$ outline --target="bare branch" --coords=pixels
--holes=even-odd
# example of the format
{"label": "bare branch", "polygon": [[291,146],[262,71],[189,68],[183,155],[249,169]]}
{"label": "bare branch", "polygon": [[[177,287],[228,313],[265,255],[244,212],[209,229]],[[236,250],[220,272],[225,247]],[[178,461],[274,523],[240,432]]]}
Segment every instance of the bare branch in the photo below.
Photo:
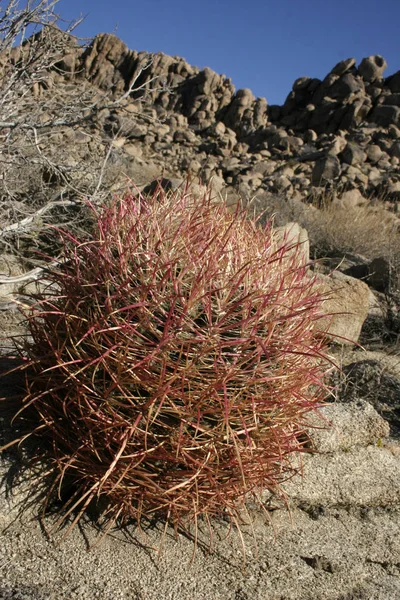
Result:
{"label": "bare branch", "polygon": [[55,207],[64,206],[69,206],[76,205],[76,202],[67,200],[63,200],[61,201],[56,201],[50,202],[40,209],[33,214],[18,222],[7,226],[0,230],[0,237],[6,233],[15,232],[21,233],[23,231],[27,230],[30,225],[42,217],[46,213]]}
{"label": "bare branch", "polygon": [[[9,0],[5,3],[0,1],[0,221],[2,225],[0,232],[0,242],[7,245],[7,252],[13,242],[19,249],[19,237],[44,227],[46,218],[53,218],[52,208],[66,206],[65,218],[69,218],[68,208],[81,204],[78,199],[89,196],[93,201],[100,202],[106,193],[111,180],[113,154],[116,132],[114,128],[99,128],[97,118],[101,111],[118,111],[128,104],[132,97],[140,96],[140,104],[145,103],[148,95],[155,91],[160,78],[149,75],[147,81],[145,74],[154,63],[148,55],[140,58],[141,62],[125,91],[115,98],[110,90],[102,92],[82,78],[83,83],[75,88],[69,82],[83,74],[78,69],[72,73],[64,69],[64,58],[72,55],[78,62],[85,46],[73,32],[82,20],[81,17],[66,24],[55,11],[60,0]],[[88,134],[88,151],[71,155],[72,144],[68,145],[64,140]],[[65,194],[61,201],[48,201],[60,187]],[[141,118],[147,123],[152,117],[138,112],[135,117],[129,112],[129,118]],[[67,94],[62,91],[67,84],[69,88]]]}
{"label": "bare branch", "polygon": [[28,272],[20,275],[14,276],[4,276],[0,275],[0,284],[13,284],[24,283],[39,280],[42,276],[44,271],[56,266],[60,265],[60,260],[53,260],[48,264],[44,267],[36,267]]}

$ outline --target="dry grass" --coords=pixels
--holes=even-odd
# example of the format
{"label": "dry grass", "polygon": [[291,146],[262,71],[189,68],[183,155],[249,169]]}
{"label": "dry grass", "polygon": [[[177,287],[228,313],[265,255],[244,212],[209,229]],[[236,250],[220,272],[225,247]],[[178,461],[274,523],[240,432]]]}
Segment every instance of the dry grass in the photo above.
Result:
{"label": "dry grass", "polygon": [[335,258],[338,264],[347,255],[360,255],[366,259],[371,260],[378,257],[383,257],[389,262],[391,269],[391,286],[393,290],[399,288],[400,276],[400,220],[397,216],[384,201],[379,199],[373,200],[357,205],[346,204],[334,199],[335,195],[327,192],[323,198],[319,197],[315,202],[308,204],[295,200],[289,200],[282,197],[273,197],[263,198],[260,203],[256,198],[253,204],[256,213],[266,209],[266,218],[273,216],[276,224],[281,225],[291,221],[296,221],[307,230],[310,242],[311,255],[314,259]]}
{"label": "dry grass", "polygon": [[308,231],[311,243],[318,257],[325,255],[352,254],[359,254],[371,259],[381,256],[393,261],[400,250],[400,222],[398,218],[381,204],[365,204],[358,206],[346,206],[339,203],[327,203],[319,209],[312,207],[304,212],[301,219],[301,223]]}

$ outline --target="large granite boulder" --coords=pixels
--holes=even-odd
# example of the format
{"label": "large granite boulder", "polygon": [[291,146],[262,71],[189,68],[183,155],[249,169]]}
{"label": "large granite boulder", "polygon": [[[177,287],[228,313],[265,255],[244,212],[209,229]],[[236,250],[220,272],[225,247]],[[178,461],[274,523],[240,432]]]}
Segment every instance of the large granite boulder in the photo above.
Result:
{"label": "large granite boulder", "polygon": [[379,55],[373,55],[375,56],[370,56],[363,59],[358,67],[358,71],[362,77],[366,82],[373,82],[377,79],[380,78],[387,67],[387,63],[383,57]]}
{"label": "large granite boulder", "polygon": [[327,296],[323,304],[323,312],[326,316],[320,321],[319,326],[322,331],[326,331],[333,340],[335,342],[339,344],[356,344],[359,338],[363,324],[369,313],[371,297],[369,287],[364,282],[343,274],[336,270],[329,276],[317,274],[318,290]]}

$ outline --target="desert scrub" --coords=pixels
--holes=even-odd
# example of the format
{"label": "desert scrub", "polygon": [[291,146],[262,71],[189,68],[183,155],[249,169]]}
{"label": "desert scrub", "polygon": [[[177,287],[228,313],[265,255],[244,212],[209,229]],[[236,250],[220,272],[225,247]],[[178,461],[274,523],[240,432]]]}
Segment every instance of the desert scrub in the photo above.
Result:
{"label": "desert scrub", "polygon": [[224,204],[212,201],[207,193],[195,199],[184,188],[169,194],[158,188],[150,198],[131,192],[100,209],[92,207],[98,225],[84,238],[78,239],[66,231],[58,231],[65,245],[61,265],[45,275],[49,291],[37,298],[26,319],[32,340],[24,346],[26,390],[22,411],[29,407],[37,417],[30,434],[48,442],[40,445],[54,477],[49,497],[67,480],[74,490],[63,508],[62,519],[73,514],[72,527],[91,503],[100,500],[109,523],[162,516],[176,528],[187,528],[201,516],[227,515],[234,522],[247,497],[267,489],[279,494],[279,484],[297,472],[293,453],[307,450],[307,413],[317,408],[325,396],[324,376],[329,366],[324,353],[326,338],[318,330],[322,299],[295,246],[277,245],[270,223],[261,228],[238,209],[233,215]]}

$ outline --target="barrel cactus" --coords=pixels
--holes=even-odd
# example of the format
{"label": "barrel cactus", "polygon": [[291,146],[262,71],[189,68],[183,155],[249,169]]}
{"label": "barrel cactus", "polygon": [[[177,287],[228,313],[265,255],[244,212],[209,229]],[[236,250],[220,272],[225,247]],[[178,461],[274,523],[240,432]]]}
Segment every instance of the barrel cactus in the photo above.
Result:
{"label": "barrel cactus", "polygon": [[150,198],[131,191],[100,208],[91,207],[96,222],[91,232],[79,240],[66,231],[56,231],[62,237],[64,250],[59,266],[46,273],[47,291],[39,296],[26,317],[31,340],[25,346],[26,392],[22,412],[29,406],[36,418],[31,433],[41,439],[40,450],[50,464],[54,480],[51,490],[58,490],[67,479],[72,490],[62,514],[75,524],[90,504],[100,500],[109,523],[153,517],[163,518],[176,527],[186,529],[199,518],[226,515],[234,521],[246,500],[266,489],[279,494],[280,484],[296,472],[295,453],[305,450],[307,415],[323,402],[327,368],[325,335],[318,330],[322,300],[306,265],[301,264],[303,251],[285,242],[278,243],[270,223],[262,227],[242,210],[229,210],[224,203],[212,200],[208,193],[195,199],[186,188],[168,194],[159,187]]}

